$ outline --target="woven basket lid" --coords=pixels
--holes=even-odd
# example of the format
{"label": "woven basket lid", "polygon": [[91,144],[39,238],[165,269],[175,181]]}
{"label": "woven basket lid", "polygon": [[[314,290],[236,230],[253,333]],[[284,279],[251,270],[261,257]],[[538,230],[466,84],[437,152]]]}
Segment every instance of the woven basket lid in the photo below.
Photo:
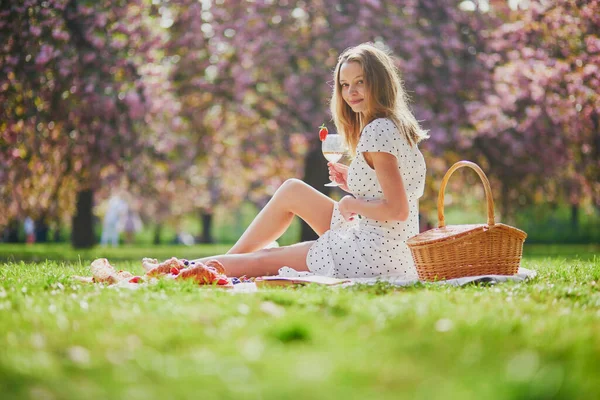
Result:
{"label": "woven basket lid", "polygon": [[429,245],[435,243],[442,243],[448,241],[454,241],[469,235],[480,233],[494,229],[498,229],[502,230],[518,239],[524,240],[527,236],[525,232],[511,226],[500,223],[495,223],[494,225],[482,224],[449,225],[444,227],[436,228],[423,232],[407,240],[407,245],[410,247],[418,247],[424,245]]}
{"label": "woven basket lid", "polygon": [[[488,178],[478,165],[472,162],[463,160],[456,163],[449,169],[443,178],[441,184],[437,202],[438,214],[438,227],[421,233],[407,240],[407,244],[410,248],[414,248],[434,244],[441,244],[448,241],[454,241],[465,238],[466,236],[483,234],[488,231],[492,230],[515,238],[518,240],[523,240],[528,236],[525,232],[516,228],[500,223],[495,223],[494,210],[494,204]],[[445,188],[449,179],[453,172],[462,167],[468,167],[472,169],[479,175],[484,187],[487,209],[487,224],[446,225],[444,213],[444,196]]]}

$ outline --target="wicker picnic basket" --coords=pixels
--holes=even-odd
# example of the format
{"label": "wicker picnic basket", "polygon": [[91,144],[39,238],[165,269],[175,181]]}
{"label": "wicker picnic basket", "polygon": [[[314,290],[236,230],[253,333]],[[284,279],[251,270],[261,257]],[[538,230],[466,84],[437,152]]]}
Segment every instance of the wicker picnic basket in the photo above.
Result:
{"label": "wicker picnic basket", "polygon": [[[448,171],[443,178],[438,198],[438,227],[421,233],[411,238],[407,242],[412,254],[418,275],[420,280],[431,281],[450,279],[468,276],[489,275],[513,275],[517,273],[522,255],[523,244],[526,237],[526,233],[516,228],[503,224],[494,222],[494,205],[489,182],[485,174],[477,164],[467,161],[461,161],[454,164]],[[488,224],[462,225],[454,225],[446,226],[444,215],[444,192],[448,181],[453,172],[462,167],[469,167],[475,170],[483,182],[487,206]]]}

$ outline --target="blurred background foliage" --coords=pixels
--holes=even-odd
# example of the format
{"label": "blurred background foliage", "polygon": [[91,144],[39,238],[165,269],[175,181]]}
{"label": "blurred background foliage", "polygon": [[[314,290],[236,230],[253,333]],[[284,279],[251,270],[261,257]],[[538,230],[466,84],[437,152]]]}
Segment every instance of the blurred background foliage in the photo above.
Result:
{"label": "blurred background foliage", "polygon": [[[25,240],[22,223],[28,216],[35,222],[37,240],[69,240],[76,247],[91,247],[98,241],[109,198],[120,193],[144,224],[134,239],[141,244],[180,241],[183,232],[202,242],[232,243],[285,179],[298,176],[321,191],[327,179],[326,161],[321,154],[316,128],[324,121],[333,130],[328,105],[337,55],[347,47],[369,40],[394,52],[415,114],[432,136],[421,147],[428,164],[427,191],[421,202],[423,229],[437,220],[436,200],[442,176],[453,163],[464,158],[477,162],[490,177],[499,219],[528,231],[530,242],[599,243],[600,215],[600,1],[485,0],[332,1],[202,0],[28,0],[0,3],[0,227],[3,241]],[[484,222],[483,191],[474,172],[455,173],[447,189],[446,219],[451,223]],[[281,240],[283,245],[315,236],[297,221]],[[327,193],[338,199],[341,192]]]}

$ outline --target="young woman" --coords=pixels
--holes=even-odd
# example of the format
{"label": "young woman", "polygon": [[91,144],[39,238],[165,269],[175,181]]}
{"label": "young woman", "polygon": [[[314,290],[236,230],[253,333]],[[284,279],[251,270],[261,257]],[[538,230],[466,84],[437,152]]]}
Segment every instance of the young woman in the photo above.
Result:
{"label": "young woman", "polygon": [[[310,271],[316,274],[337,277],[361,277],[392,275],[409,279],[416,277],[413,261],[405,240],[418,233],[418,200],[423,194],[426,168],[423,157],[416,144],[426,136],[408,107],[406,96],[393,60],[387,53],[368,43],[345,50],[340,56],[334,73],[335,83],[331,103],[331,110],[338,133],[342,135],[354,157],[350,166],[329,163],[330,177],[350,194],[336,202],[298,179],[290,179],[283,184],[227,254],[195,260],[204,263],[214,258],[222,263],[228,276],[257,276],[277,274],[280,267],[287,266],[298,271]],[[281,236],[290,225],[295,214],[307,222],[320,236],[318,240],[278,248],[264,249],[267,245]]]}

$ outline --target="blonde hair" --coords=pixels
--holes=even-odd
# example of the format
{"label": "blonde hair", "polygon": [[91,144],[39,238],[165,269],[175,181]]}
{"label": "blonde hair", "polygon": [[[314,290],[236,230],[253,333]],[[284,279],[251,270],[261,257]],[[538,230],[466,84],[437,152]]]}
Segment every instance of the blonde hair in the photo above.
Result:
{"label": "blonde hair", "polygon": [[[428,137],[427,132],[423,130],[409,108],[407,96],[403,88],[397,67],[389,54],[370,43],[365,43],[346,49],[339,57],[334,73],[334,87],[330,107],[334,123],[339,134],[343,136],[353,156],[356,154],[356,150],[362,129],[369,123],[378,118],[387,118],[391,119],[400,132],[413,145]],[[355,113],[342,97],[342,87],[340,83],[340,70],[343,63],[356,62],[362,67],[365,83],[367,108],[365,112]]]}

